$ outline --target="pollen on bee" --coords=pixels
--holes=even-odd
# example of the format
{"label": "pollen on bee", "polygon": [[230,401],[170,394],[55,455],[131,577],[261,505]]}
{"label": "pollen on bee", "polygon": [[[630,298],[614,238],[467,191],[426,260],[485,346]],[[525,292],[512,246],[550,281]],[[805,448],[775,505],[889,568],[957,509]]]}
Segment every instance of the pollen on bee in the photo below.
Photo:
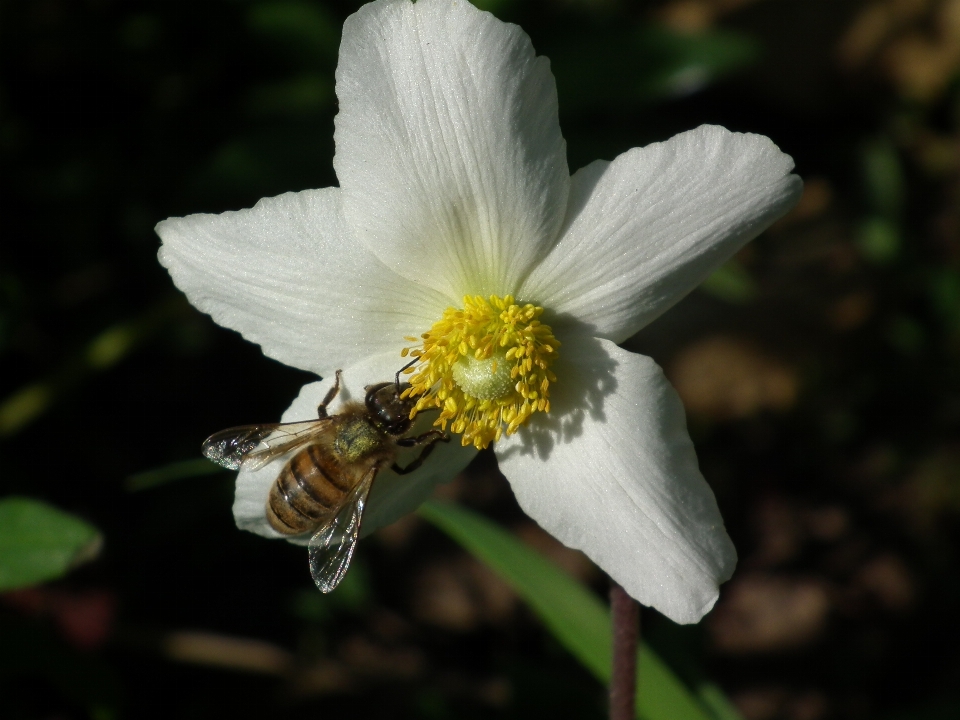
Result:
{"label": "pollen on bee", "polygon": [[418,398],[412,414],[435,407],[441,411],[434,425],[462,434],[461,443],[482,449],[502,437],[503,432],[514,434],[535,412],[549,412],[549,385],[557,380],[550,368],[557,358],[560,345],[549,326],[538,321],[544,308],[530,304],[517,305],[511,295],[501,297],[465,296],[462,309],[448,308],[422,337],[422,342],[409,336],[404,339],[418,345],[402,349],[402,357],[418,358],[420,363],[403,371],[410,374],[410,388],[403,395]]}

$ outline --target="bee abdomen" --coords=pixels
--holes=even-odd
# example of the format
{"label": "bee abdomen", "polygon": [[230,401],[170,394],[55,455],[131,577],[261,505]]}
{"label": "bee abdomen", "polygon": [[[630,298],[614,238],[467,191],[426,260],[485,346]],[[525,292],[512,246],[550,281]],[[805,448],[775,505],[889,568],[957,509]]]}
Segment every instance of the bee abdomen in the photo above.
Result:
{"label": "bee abdomen", "polygon": [[267,518],[271,526],[281,534],[294,535],[310,532],[336,512],[350,487],[343,477],[336,459],[324,454],[319,445],[311,445],[296,453],[282,470],[271,488],[267,504]]}

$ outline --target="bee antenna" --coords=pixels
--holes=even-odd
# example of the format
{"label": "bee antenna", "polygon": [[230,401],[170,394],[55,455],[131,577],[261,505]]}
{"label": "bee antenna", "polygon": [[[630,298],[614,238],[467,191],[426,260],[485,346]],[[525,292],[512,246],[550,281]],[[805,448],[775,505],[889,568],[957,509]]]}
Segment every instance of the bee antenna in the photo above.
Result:
{"label": "bee antenna", "polygon": [[401,368],[396,374],[395,382],[398,394],[400,390],[400,375],[408,368],[414,365],[420,358],[414,358],[414,359]]}

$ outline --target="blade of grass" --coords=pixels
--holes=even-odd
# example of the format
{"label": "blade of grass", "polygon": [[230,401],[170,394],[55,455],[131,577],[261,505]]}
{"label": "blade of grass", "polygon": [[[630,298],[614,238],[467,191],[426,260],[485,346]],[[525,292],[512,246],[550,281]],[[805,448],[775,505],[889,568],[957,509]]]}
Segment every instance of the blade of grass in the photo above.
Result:
{"label": "blade of grass", "polygon": [[130,492],[136,492],[149,489],[182,479],[218,474],[226,470],[203,457],[179,461],[131,475],[126,480],[126,489]]}
{"label": "blade of grass", "polygon": [[[435,501],[429,501],[420,507],[420,514],[500,575],[534,610],[557,640],[565,647],[601,682],[608,683],[610,678],[612,640],[609,610],[596,595],[511,534],[479,515],[456,505]],[[646,720],[711,720],[715,717],[652,650],[644,643],[638,654],[638,688],[636,706],[637,716]]]}
{"label": "blade of grass", "polygon": [[709,682],[704,682],[699,685],[697,689],[700,700],[712,713],[716,720],[743,720],[742,716],[736,708],[716,684]]}

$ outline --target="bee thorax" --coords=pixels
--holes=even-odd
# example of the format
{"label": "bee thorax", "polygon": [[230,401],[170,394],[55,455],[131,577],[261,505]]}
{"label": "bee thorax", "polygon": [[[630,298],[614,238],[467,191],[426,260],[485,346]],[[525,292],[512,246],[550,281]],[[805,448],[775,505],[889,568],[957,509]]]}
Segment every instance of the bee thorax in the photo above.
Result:
{"label": "bee thorax", "polygon": [[357,417],[344,423],[340,429],[333,443],[335,452],[347,462],[356,462],[382,450],[384,446],[384,436],[366,417]]}

